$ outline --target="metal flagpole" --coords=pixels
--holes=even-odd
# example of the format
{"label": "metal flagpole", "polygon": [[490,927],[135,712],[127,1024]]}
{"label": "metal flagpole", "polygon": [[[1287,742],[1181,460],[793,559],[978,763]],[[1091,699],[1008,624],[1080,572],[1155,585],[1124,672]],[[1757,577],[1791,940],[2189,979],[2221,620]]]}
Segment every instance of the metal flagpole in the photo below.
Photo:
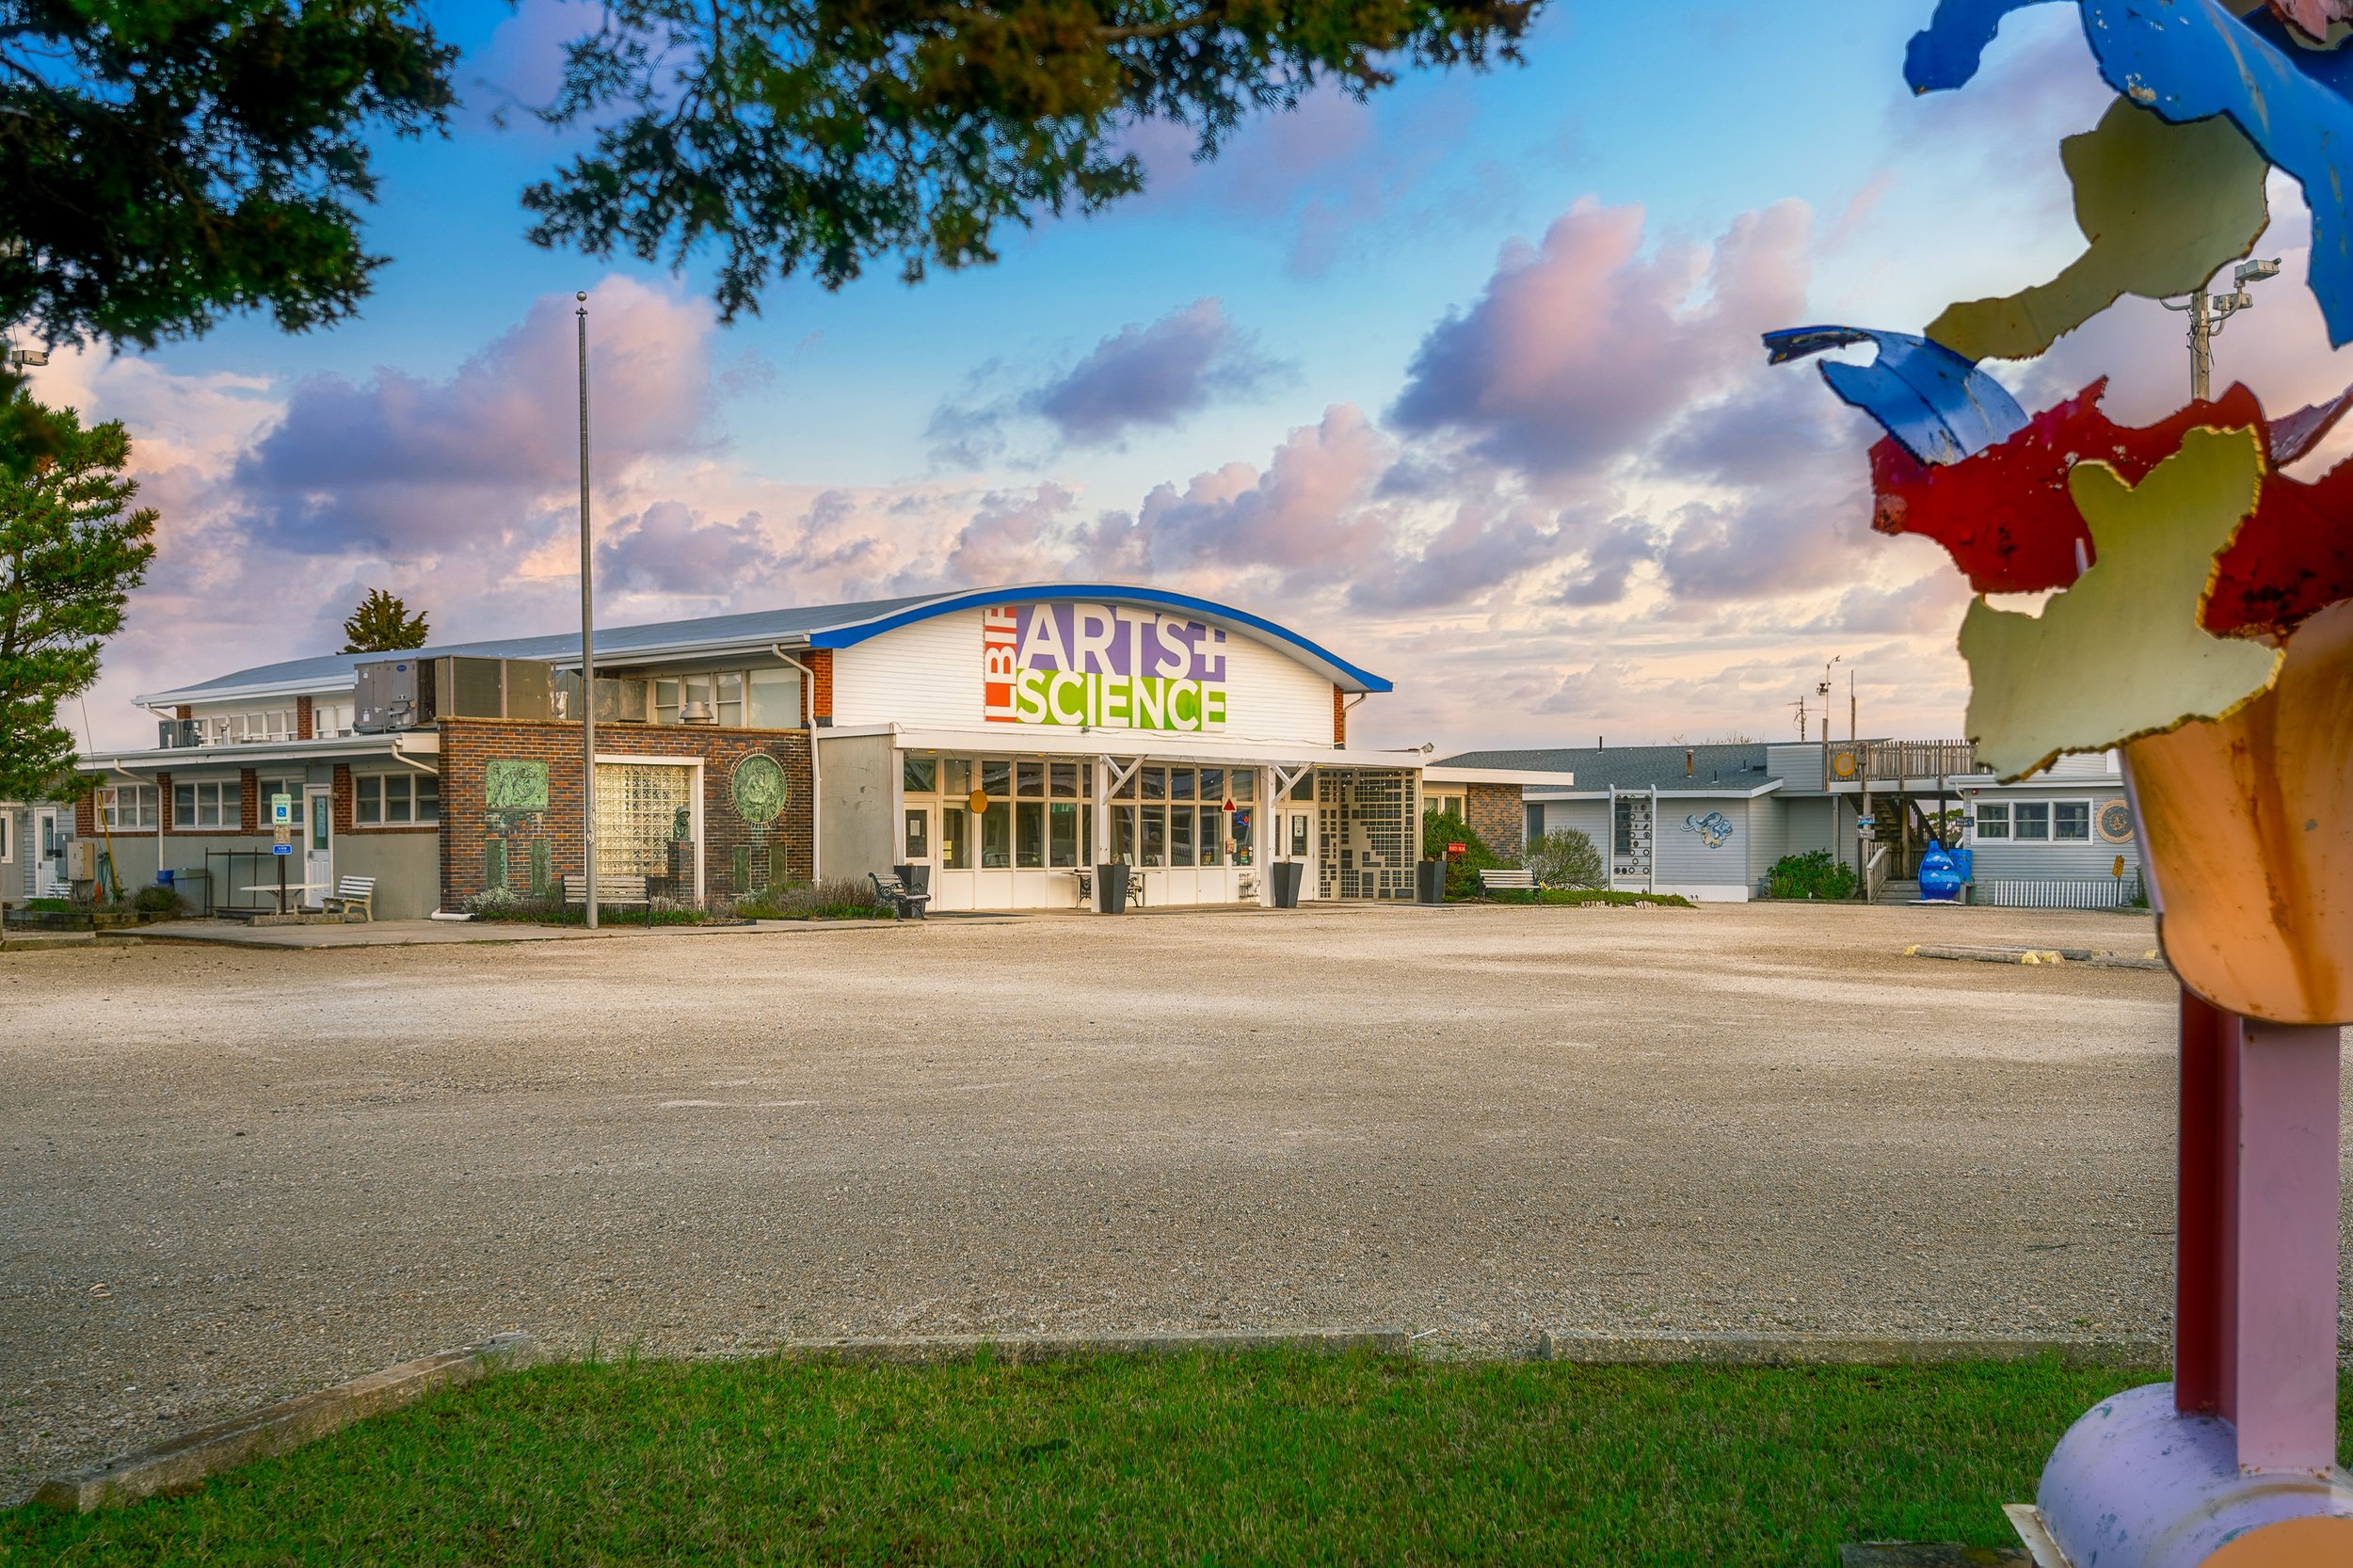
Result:
{"label": "metal flagpole", "polygon": [[584,744],[583,805],[584,822],[584,897],[585,926],[591,930],[598,927],[598,889],[596,866],[595,758],[593,601],[591,513],[589,470],[589,380],[586,327],[585,291],[576,293],[577,309],[579,383],[582,663],[581,694]]}

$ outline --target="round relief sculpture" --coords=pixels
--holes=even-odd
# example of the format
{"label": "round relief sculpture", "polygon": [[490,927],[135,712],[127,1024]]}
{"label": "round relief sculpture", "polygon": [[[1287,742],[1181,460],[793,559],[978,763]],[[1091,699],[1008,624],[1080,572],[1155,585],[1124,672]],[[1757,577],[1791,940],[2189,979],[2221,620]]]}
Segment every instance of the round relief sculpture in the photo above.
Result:
{"label": "round relief sculpture", "polygon": [[782,765],[772,756],[762,753],[745,757],[733,770],[730,782],[732,803],[739,817],[752,826],[766,826],[782,813],[789,796],[788,781]]}
{"label": "round relief sculpture", "polygon": [[2130,807],[2124,799],[2112,799],[2102,804],[2097,812],[2097,830],[2105,842],[2121,844],[2131,841],[2134,834]]}

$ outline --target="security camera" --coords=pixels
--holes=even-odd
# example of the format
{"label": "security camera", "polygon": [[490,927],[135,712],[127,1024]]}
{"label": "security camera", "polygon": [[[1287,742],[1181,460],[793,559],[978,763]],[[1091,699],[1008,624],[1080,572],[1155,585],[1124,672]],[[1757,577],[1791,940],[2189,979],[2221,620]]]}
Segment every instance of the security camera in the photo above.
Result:
{"label": "security camera", "polygon": [[2281,262],[2277,258],[2250,260],[2241,264],[2234,269],[2234,281],[2243,284],[2248,282],[2266,280],[2276,277],[2281,271]]}

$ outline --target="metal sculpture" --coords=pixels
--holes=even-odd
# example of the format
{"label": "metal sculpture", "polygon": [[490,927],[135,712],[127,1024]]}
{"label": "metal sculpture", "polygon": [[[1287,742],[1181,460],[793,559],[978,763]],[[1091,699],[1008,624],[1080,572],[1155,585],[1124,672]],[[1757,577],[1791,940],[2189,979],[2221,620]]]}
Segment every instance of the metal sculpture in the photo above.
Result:
{"label": "metal sculpture", "polygon": [[[1871,366],[1823,362],[1826,380],[1888,432],[1871,453],[1877,529],[1935,538],[1980,593],[2051,591],[2039,616],[1972,603],[1959,638],[1972,678],[1969,738],[2005,778],[2033,773],[2061,754],[2121,747],[2161,945],[2183,987],[2175,1379],[2109,1400],[2069,1430],[2047,1464],[2035,1506],[2011,1510],[2039,1561],[2104,1568],[2353,1564],[2353,1477],[2335,1464],[2340,1175],[2339,1026],[2353,1020],[2353,461],[2309,482],[2283,475],[2353,407],[2353,392],[2274,420],[2242,386],[2141,428],[2116,425],[2099,410],[2105,382],[2029,418],[1977,360],[2034,356],[2119,297],[2200,291],[2263,232],[2262,177],[2275,166],[2302,183],[2314,215],[2309,281],[2334,345],[2353,338],[2353,218],[2345,177],[2353,141],[2352,0],[2076,0],[2089,49],[2119,98],[2096,129],[2062,147],[2088,249],[2048,284],[1947,308],[1921,337],[1836,327],[1768,334],[1774,362],[1862,343],[1878,345]],[[1906,55],[1906,79],[1922,93],[1964,86],[2007,13],[2041,0],[1942,0]]]}

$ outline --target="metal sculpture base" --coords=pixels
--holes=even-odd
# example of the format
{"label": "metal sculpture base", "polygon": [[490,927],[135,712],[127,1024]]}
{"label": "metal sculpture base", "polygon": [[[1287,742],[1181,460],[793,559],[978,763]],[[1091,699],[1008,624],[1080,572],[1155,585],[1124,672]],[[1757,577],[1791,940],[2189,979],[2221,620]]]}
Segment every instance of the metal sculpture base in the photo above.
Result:
{"label": "metal sculpture base", "polygon": [[2177,1410],[2172,1383],[2132,1388],[2094,1408],[2067,1432],[2045,1468],[2037,1499],[2041,1525],[2073,1568],[2313,1568],[2353,1562],[2353,1477],[2337,1467],[2326,1475],[2240,1470],[2236,1434],[2229,1422],[2212,1415],[2185,1415]]}
{"label": "metal sculpture base", "polygon": [[2054,1546],[2068,1568],[2318,1568],[2353,1565],[2353,1480],[2336,1462],[2336,1425],[2340,1169],[2338,1029],[2271,1025],[2225,1013],[2184,990],[2181,1013],[2181,1124],[2174,1382],[2135,1388],[2095,1406],[2066,1433],[2043,1471],[2036,1513],[2047,1541],[2027,1543],[2045,1558]]}

